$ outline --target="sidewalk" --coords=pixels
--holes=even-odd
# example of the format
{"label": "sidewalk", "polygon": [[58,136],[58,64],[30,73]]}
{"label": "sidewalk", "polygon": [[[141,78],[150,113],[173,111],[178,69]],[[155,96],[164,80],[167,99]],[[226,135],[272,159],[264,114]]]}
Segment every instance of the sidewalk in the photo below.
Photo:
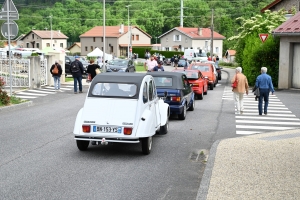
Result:
{"label": "sidewalk", "polygon": [[[220,199],[224,200],[228,199],[232,200],[267,199],[277,200],[300,199],[300,129],[295,129],[285,131],[271,132],[221,140],[217,141],[212,145],[207,163],[198,192],[196,200],[211,200]],[[235,70],[229,69],[225,69],[230,73],[231,78]]]}

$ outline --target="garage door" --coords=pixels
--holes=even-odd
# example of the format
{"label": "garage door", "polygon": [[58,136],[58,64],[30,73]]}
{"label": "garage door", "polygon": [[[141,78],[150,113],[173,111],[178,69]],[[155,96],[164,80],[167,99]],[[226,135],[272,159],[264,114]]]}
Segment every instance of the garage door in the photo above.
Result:
{"label": "garage door", "polygon": [[293,62],[293,68],[292,83],[292,87],[295,88],[300,88],[300,55],[299,57],[300,53],[300,45],[299,43],[295,43],[294,45]]}

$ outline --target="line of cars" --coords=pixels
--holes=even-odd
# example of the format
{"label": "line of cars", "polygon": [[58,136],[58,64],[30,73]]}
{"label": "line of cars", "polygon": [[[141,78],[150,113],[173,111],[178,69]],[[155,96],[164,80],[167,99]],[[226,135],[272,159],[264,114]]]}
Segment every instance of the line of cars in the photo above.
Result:
{"label": "line of cars", "polygon": [[[83,106],[78,113],[76,119],[73,132],[75,137],[76,143],[79,150],[86,150],[90,144],[95,145],[106,145],[111,142],[124,143],[141,143],[142,147],[142,152],[147,155],[151,152],[152,144],[152,137],[156,134],[167,134],[169,129],[169,117],[176,114],[180,120],[185,120],[188,111],[193,111],[195,108],[195,98],[203,99],[203,95],[207,94],[210,79],[198,66],[210,66],[210,72],[214,75],[211,63],[197,63],[195,64],[190,64],[189,69],[180,68],[171,72],[124,73],[103,73],[99,74],[92,80]],[[112,72],[136,72],[128,68],[112,68]],[[192,68],[196,66],[196,70]]]}

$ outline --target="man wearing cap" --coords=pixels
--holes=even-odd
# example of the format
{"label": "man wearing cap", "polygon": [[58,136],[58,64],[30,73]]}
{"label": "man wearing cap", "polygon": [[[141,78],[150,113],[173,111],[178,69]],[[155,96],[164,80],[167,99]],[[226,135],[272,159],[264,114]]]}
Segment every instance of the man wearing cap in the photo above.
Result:
{"label": "man wearing cap", "polygon": [[57,60],[56,59],[55,64],[52,65],[50,71],[51,75],[52,74],[54,81],[54,89],[60,91],[61,91],[60,88],[60,79],[62,72],[62,68],[60,64],[59,64]]}
{"label": "man wearing cap", "polygon": [[75,56],[75,61],[72,62],[70,66],[70,71],[73,77],[74,81],[74,94],[77,94],[77,81],[79,85],[79,93],[82,93],[82,74],[84,73],[84,69],[82,64],[79,59],[81,58],[79,56]]}
{"label": "man wearing cap", "polygon": [[154,60],[154,56],[152,56],[151,55],[150,60],[146,60],[146,62],[144,64],[145,70],[149,72],[151,72],[154,67],[157,66],[157,62],[158,61]]}
{"label": "man wearing cap", "polygon": [[154,71],[164,71],[164,69],[162,65],[162,61],[159,61],[157,66],[156,66],[151,70]]}

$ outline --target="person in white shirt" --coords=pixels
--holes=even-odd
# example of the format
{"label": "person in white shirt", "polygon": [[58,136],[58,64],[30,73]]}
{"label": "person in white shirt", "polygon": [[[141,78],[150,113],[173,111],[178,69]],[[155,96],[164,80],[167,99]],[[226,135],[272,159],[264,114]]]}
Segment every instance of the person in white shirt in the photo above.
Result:
{"label": "person in white shirt", "polygon": [[153,59],[155,58],[152,56],[151,55],[150,59],[146,60],[146,62],[144,64],[145,70],[149,72],[151,72],[154,67],[157,66],[157,61]]}

